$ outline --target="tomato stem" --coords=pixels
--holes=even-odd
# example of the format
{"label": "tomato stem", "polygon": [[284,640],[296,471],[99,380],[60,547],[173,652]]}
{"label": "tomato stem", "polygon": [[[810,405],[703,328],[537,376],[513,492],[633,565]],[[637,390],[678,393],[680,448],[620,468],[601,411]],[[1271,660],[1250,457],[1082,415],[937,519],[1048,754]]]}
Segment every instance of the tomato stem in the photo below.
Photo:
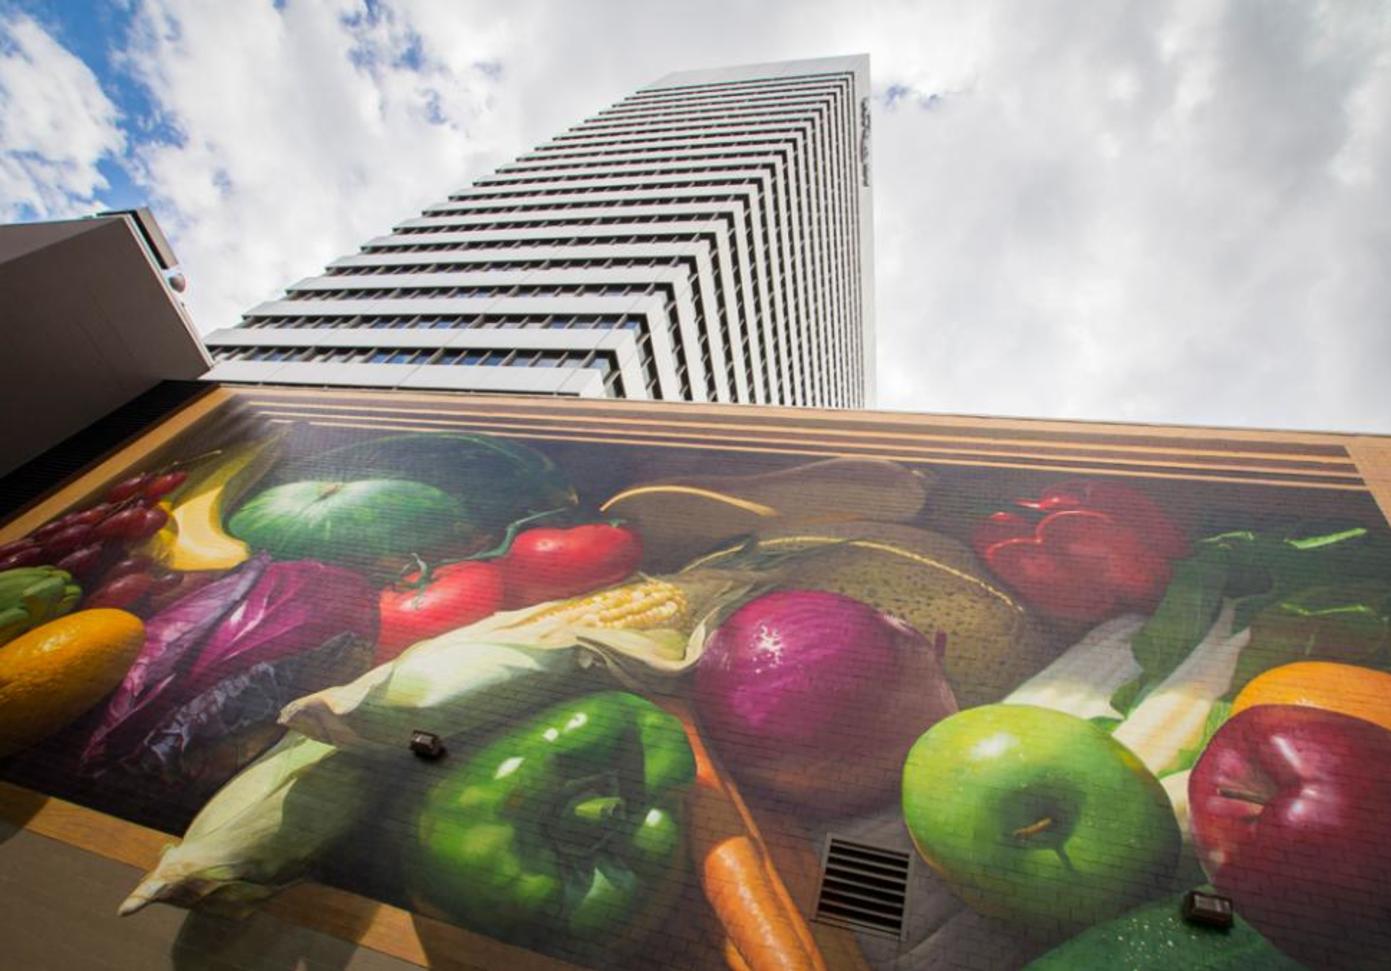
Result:
{"label": "tomato stem", "polygon": [[572,511],[572,507],[563,506],[531,514],[514,521],[508,525],[503,537],[497,546],[467,558],[470,560],[489,560],[501,558],[506,555],[522,528],[531,524]]}

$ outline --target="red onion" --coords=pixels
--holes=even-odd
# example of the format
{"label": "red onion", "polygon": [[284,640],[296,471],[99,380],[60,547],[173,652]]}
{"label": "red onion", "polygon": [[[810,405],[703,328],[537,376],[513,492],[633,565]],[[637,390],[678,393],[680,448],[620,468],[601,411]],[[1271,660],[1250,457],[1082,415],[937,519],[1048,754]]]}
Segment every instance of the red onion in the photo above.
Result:
{"label": "red onion", "polygon": [[741,779],[767,791],[797,799],[800,811],[835,813],[865,807],[894,796],[903,761],[913,742],[939,719],[957,710],[939,651],[911,626],[853,598],[821,590],[788,590],[765,594],[738,608],[711,636],[696,674],[696,701],[701,720],[723,757]]}

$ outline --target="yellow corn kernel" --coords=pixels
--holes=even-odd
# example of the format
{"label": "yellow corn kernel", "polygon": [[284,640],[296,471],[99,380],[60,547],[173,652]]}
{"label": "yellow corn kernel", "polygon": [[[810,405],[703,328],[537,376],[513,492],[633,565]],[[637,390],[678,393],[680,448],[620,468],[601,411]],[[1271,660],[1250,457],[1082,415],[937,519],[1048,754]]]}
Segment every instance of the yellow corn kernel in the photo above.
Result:
{"label": "yellow corn kernel", "polygon": [[664,580],[646,579],[634,583],[558,603],[525,619],[528,625],[541,621],[560,621],[573,626],[608,629],[642,630],[679,627],[685,623],[688,612],[687,598],[678,586]]}

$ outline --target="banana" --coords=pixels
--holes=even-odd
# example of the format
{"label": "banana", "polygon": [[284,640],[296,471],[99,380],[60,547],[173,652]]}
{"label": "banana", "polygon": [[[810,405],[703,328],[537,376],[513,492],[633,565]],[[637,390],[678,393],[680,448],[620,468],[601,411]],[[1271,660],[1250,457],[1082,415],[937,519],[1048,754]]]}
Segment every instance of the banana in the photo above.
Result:
{"label": "banana", "polygon": [[167,506],[169,521],[146,545],[145,552],[172,571],[183,572],[231,569],[247,560],[251,554],[248,545],[229,535],[223,527],[224,515],[228,507],[268,470],[278,455],[282,433],[269,438],[250,442],[227,450],[194,475],[178,493],[178,501]]}

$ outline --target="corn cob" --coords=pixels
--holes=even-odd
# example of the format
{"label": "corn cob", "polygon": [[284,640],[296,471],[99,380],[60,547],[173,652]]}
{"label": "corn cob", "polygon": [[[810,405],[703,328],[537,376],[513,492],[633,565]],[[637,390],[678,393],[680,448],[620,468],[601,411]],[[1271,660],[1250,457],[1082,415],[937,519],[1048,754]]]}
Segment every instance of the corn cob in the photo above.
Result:
{"label": "corn cob", "polygon": [[646,578],[639,581],[591,594],[556,602],[526,616],[523,623],[527,626],[540,623],[608,630],[645,630],[686,627],[689,623],[690,605],[684,592],[673,583],[658,579]]}

